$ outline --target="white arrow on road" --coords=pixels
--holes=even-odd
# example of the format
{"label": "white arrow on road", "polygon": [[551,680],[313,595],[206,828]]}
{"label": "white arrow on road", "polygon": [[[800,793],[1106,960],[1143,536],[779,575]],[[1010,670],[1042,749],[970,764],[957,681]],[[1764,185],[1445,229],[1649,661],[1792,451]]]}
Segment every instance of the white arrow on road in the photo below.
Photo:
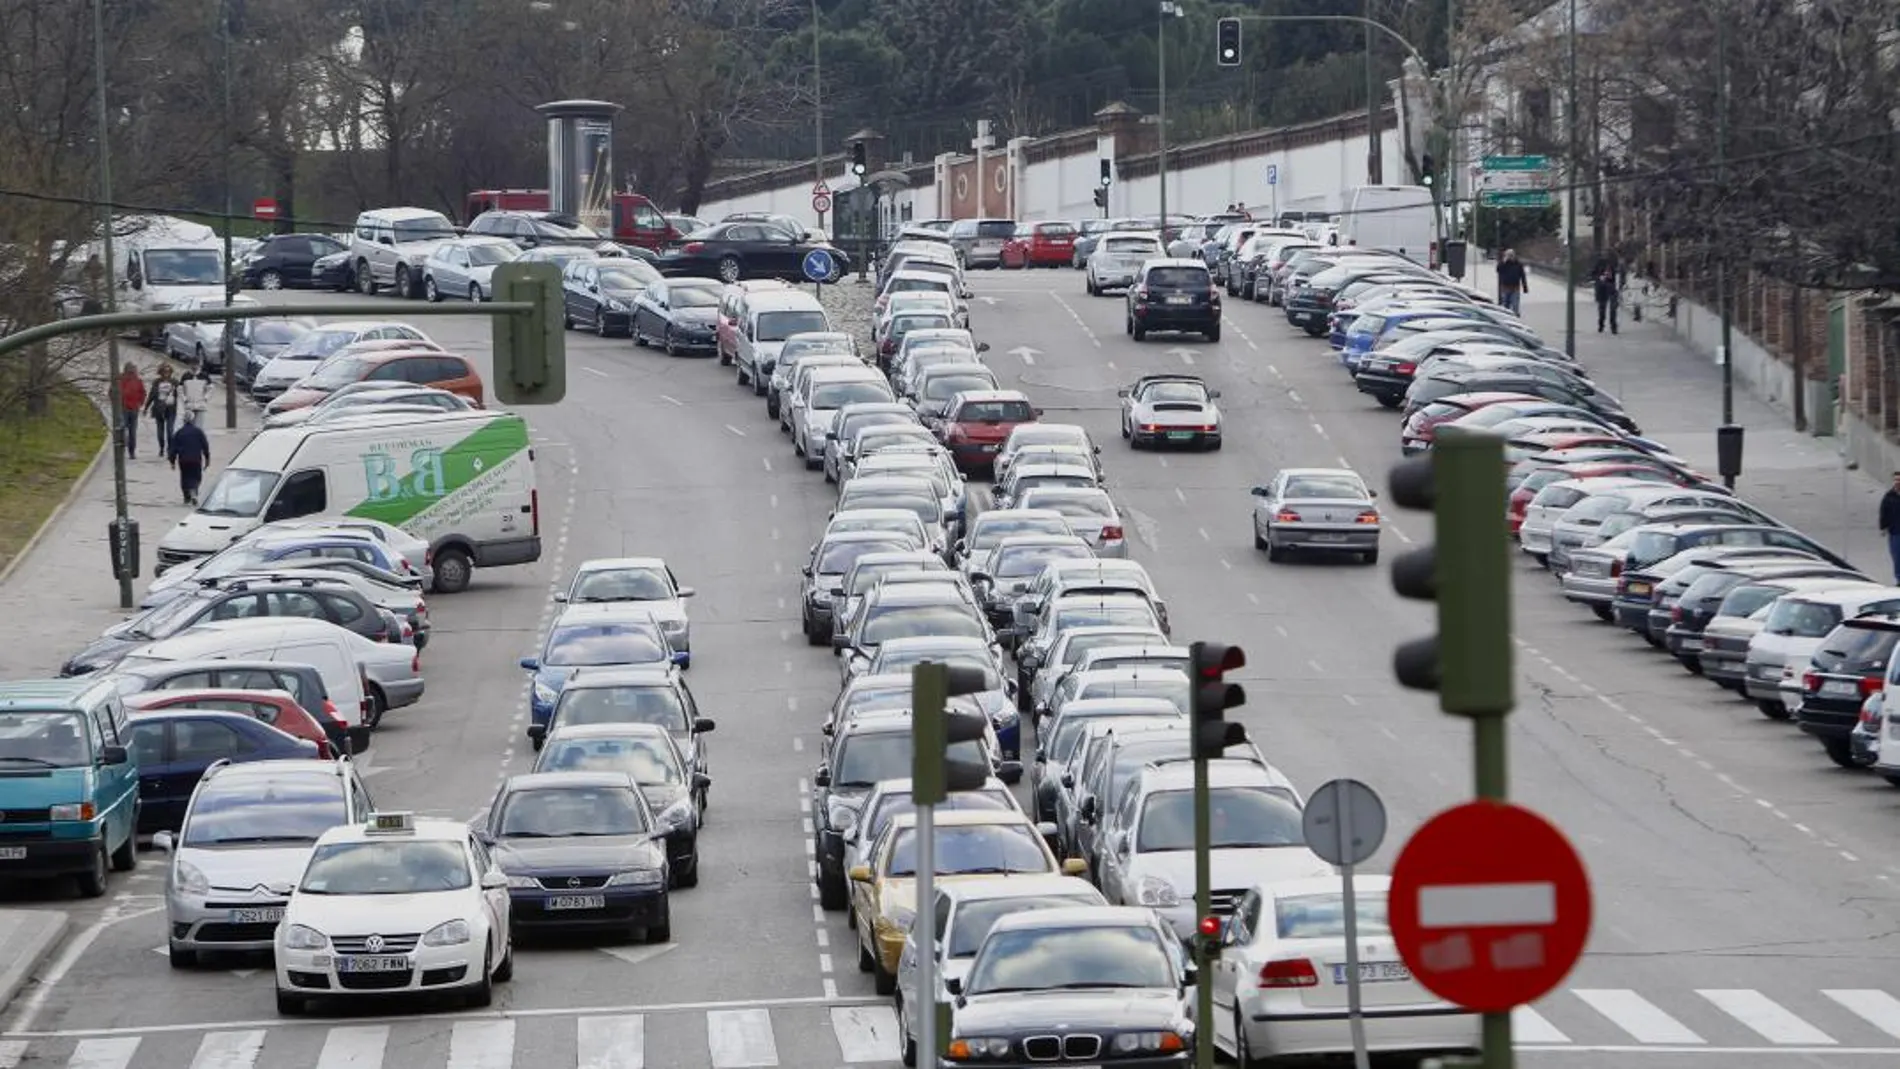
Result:
{"label": "white arrow on road", "polygon": [[627,947],[601,947],[597,949],[630,965],[640,965],[678,949],[679,945],[676,941],[662,944]]}
{"label": "white arrow on road", "polygon": [[1185,347],[1177,347],[1165,351],[1170,355],[1175,355],[1179,357],[1183,363],[1191,365],[1195,363],[1196,351]]}
{"label": "white arrow on road", "polygon": [[1020,346],[1008,351],[1010,355],[1018,356],[1026,365],[1033,365],[1035,361],[1034,357],[1042,351],[1026,346]]}

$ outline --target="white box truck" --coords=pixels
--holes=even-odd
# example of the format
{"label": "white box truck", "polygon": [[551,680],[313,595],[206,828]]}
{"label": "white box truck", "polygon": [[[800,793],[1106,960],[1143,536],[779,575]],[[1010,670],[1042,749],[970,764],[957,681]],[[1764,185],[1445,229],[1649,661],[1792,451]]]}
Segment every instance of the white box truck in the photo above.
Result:
{"label": "white box truck", "polygon": [[1338,231],[1338,245],[1391,251],[1426,266],[1437,266],[1437,226],[1432,192],[1427,186],[1360,186],[1348,192]]}

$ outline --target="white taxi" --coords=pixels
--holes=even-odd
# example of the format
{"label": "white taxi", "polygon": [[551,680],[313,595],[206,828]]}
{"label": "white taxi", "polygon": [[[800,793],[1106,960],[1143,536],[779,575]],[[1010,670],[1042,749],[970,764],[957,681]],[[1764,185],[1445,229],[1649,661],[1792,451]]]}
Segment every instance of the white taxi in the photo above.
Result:
{"label": "white taxi", "polygon": [[493,983],[511,980],[513,969],[507,878],[466,825],[443,819],[420,819],[409,813],[372,813],[364,824],[333,827],[319,838],[275,936],[276,997],[279,1014],[298,1015],[313,998],[348,998],[422,992],[458,992],[475,1008],[491,1004]]}

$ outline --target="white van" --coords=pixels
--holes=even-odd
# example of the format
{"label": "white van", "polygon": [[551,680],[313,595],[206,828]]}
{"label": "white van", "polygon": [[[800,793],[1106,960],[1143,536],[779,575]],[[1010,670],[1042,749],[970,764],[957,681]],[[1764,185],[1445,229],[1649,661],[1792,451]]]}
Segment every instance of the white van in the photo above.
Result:
{"label": "white van", "polygon": [[[166,216],[127,216],[114,219],[116,300],[120,311],[152,312],[170,310],[189,298],[224,299],[226,272],[222,239],[208,226]],[[163,328],[140,328],[140,338],[150,341],[161,337]],[[99,245],[89,246],[88,255],[100,255]]]}
{"label": "white van", "polygon": [[800,289],[750,294],[745,301],[742,318],[738,324],[735,360],[738,381],[753,383],[754,394],[764,394],[784,341],[795,334],[830,332],[834,330],[827,313],[816,297]]}
{"label": "white van", "polygon": [[1437,228],[1432,191],[1425,186],[1362,186],[1350,190],[1338,230],[1338,244],[1397,253],[1425,266],[1435,266],[1437,258]]}
{"label": "white van", "polygon": [[201,624],[180,634],[143,646],[122,660],[120,668],[130,670],[161,663],[215,660],[268,661],[314,666],[321,675],[329,697],[341,717],[349,719],[350,710],[357,710],[356,721],[366,723],[370,713],[365,666],[355,657],[346,631],[324,620],[293,618],[224,619]]}
{"label": "white van", "polygon": [[540,559],[538,494],[527,423],[520,416],[504,412],[475,410],[434,414],[396,413],[262,430],[230,462],[206,490],[196,511],[182,519],[158,544],[160,569],[217,551],[264,523],[310,516],[380,519],[428,542],[431,548],[435,591],[454,594],[468,587],[474,568],[528,563]]}

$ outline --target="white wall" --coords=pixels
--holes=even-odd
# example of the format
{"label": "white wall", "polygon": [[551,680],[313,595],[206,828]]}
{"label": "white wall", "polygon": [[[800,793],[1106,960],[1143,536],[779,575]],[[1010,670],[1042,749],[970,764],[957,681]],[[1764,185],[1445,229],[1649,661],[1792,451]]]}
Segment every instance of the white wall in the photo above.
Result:
{"label": "white wall", "polygon": [[[727,199],[704,201],[700,208],[699,217],[709,221],[717,221],[731,214],[746,212],[784,214],[803,221],[808,226],[817,226],[818,218],[812,207],[811,178],[807,175],[786,186]],[[934,187],[926,183],[906,191],[900,191],[892,200],[892,219],[900,218],[903,206],[910,205],[914,219],[931,219],[936,209]],[[826,177],[835,201],[860,185],[857,177],[846,171]],[[826,228],[835,230],[829,215]]]}

